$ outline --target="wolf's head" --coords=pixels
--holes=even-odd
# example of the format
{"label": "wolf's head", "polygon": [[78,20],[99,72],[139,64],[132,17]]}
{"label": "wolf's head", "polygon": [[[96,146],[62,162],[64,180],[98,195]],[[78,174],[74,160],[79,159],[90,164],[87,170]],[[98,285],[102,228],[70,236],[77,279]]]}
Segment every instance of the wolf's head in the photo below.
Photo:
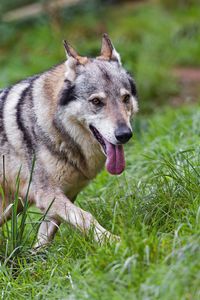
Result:
{"label": "wolf's head", "polygon": [[64,42],[65,49],[67,54],[66,69],[64,85],[59,97],[59,109],[62,110],[63,126],[65,117],[69,116],[76,119],[91,134],[102,151],[106,156],[106,167],[109,173],[114,174],[119,174],[123,172],[125,165],[123,146],[132,136],[132,131],[130,121],[132,115],[138,110],[137,105],[137,96],[135,83],[129,73],[122,67],[119,55],[113,46],[107,34],[103,34],[101,55],[93,59],[79,56],[77,53],[68,43]]}

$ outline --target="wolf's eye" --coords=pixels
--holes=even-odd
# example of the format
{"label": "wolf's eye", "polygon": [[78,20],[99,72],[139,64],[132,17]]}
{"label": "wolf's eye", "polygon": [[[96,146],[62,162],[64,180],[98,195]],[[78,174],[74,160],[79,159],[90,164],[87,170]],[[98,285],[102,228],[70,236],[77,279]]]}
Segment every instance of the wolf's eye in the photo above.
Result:
{"label": "wolf's eye", "polygon": [[98,107],[102,107],[104,105],[103,102],[98,98],[96,97],[90,100],[90,102],[94,105]]}
{"label": "wolf's eye", "polygon": [[123,102],[126,104],[128,104],[130,100],[130,96],[131,95],[127,94],[123,97]]}

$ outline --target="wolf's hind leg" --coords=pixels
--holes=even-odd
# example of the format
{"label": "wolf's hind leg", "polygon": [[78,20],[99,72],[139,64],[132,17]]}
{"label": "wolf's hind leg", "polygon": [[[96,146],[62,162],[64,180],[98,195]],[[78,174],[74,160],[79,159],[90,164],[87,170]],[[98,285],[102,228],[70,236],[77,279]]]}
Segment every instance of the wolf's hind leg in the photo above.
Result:
{"label": "wolf's hind leg", "polygon": [[[5,202],[4,206],[3,203],[0,197],[0,226],[1,226],[6,222],[10,220],[12,215],[12,211],[13,203],[8,202],[10,201],[5,201]],[[21,201],[18,202],[17,213],[20,213],[23,209],[23,205]]]}
{"label": "wolf's hind leg", "polygon": [[[9,205],[3,210],[2,206],[0,209],[0,226],[1,226],[6,222],[9,220],[10,220],[12,213],[12,204]],[[1,204],[1,200],[0,202]]]}
{"label": "wolf's hind leg", "polygon": [[37,235],[37,239],[35,244],[34,247],[36,249],[46,245],[54,238],[54,236],[58,229],[60,224],[60,222],[52,218],[46,218],[41,224],[39,228],[38,234]]}

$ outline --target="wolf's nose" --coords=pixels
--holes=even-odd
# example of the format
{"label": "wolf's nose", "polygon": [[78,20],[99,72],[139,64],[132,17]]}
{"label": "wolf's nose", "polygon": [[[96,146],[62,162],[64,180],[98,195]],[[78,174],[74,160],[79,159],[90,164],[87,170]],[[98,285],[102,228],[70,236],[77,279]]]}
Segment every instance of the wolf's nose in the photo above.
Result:
{"label": "wolf's nose", "polygon": [[123,144],[127,142],[128,142],[128,141],[132,136],[132,132],[130,128],[125,125],[123,125],[119,127],[115,130],[115,136],[118,142],[122,143]]}

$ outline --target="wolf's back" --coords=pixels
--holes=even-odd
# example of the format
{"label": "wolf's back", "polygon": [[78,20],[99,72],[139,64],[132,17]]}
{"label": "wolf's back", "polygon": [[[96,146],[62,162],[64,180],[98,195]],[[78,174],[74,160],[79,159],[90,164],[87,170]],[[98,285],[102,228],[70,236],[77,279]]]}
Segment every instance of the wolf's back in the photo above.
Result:
{"label": "wolf's back", "polygon": [[33,137],[33,133],[31,129],[33,125],[34,119],[33,100],[33,96],[32,91],[33,91],[34,83],[39,76],[35,76],[22,81],[1,91],[0,96],[0,154],[3,155],[9,154],[11,150],[15,151],[17,155],[23,154],[23,155],[27,152],[32,152],[34,148]]}

